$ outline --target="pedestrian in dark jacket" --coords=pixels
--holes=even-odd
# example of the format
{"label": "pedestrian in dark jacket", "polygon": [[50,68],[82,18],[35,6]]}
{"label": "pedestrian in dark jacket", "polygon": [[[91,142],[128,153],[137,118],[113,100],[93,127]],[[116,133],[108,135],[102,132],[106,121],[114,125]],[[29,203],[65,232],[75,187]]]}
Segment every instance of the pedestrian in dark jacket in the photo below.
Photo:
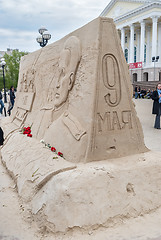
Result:
{"label": "pedestrian in dark jacket", "polygon": [[154,99],[153,105],[152,114],[155,114],[156,116],[155,121],[154,128],[159,129],[160,129],[160,123],[161,107],[161,83],[158,83],[155,91],[153,91],[152,98],[153,101]]}
{"label": "pedestrian in dark jacket", "polygon": [[3,145],[4,139],[4,134],[2,128],[0,126],[0,146]]}
{"label": "pedestrian in dark jacket", "polygon": [[14,105],[15,99],[14,87],[12,86],[11,86],[9,94],[10,96],[10,102],[9,106],[10,104],[8,111],[7,111],[10,117],[11,111],[12,110]]}
{"label": "pedestrian in dark jacket", "polygon": [[0,90],[0,115],[1,115],[4,107],[4,103],[2,99],[3,95],[2,97],[2,92]]}

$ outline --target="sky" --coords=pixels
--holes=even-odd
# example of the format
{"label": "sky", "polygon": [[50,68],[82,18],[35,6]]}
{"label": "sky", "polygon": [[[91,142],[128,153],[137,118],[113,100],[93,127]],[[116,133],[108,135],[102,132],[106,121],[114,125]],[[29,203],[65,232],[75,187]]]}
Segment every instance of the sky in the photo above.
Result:
{"label": "sky", "polygon": [[111,0],[0,0],[0,51],[5,51],[9,48],[12,49],[19,49],[19,51],[32,52],[39,49],[40,45],[35,41],[39,34],[38,30],[41,26],[45,26],[51,35],[51,39],[49,40],[48,44],[52,43],[60,39],[69,33],[83,26],[94,19],[98,17]]}

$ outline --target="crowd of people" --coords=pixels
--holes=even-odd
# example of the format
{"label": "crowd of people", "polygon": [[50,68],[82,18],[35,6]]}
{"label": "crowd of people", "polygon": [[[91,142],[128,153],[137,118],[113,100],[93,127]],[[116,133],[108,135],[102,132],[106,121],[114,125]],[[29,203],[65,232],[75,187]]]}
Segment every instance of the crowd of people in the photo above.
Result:
{"label": "crowd of people", "polygon": [[160,82],[156,85],[156,89],[154,90],[149,89],[148,91],[144,89],[141,89],[139,85],[139,87],[136,86],[134,90],[134,97],[135,99],[139,98],[143,98],[152,99],[153,101],[152,114],[157,115],[155,116],[154,127],[156,129],[161,129],[160,123],[161,109],[161,84]]}
{"label": "crowd of people", "polygon": [[145,88],[141,89],[139,85],[139,88],[137,85],[134,90],[134,95],[135,99],[139,98],[143,98],[144,99],[145,98],[150,99],[152,96],[153,92],[154,91],[150,89],[146,90]]}
{"label": "crowd of people", "polygon": [[[11,114],[11,110],[13,109],[16,96],[15,98],[15,90],[13,86],[11,86],[9,91],[8,92],[9,101],[8,102],[8,108],[7,112],[10,117]],[[1,116],[4,110],[4,115],[6,115],[6,111],[5,106],[3,99],[4,95],[2,92],[2,90],[0,90],[0,114]]]}

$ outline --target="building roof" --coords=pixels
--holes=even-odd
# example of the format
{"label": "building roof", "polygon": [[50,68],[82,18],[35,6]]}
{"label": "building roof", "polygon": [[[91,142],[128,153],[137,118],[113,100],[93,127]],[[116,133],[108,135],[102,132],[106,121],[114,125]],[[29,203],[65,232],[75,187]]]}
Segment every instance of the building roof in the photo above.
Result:
{"label": "building roof", "polygon": [[[123,2],[133,3],[134,5],[136,2],[136,7],[133,8],[136,9],[138,8],[137,2],[138,3],[142,6],[141,7],[146,7],[144,6],[159,4],[159,5],[161,4],[161,0],[155,0],[157,1],[153,0],[111,0],[110,2],[102,12],[100,15],[100,16],[104,16],[108,14],[108,13],[116,4],[120,2],[120,4]],[[138,7],[140,8],[140,6]]]}
{"label": "building roof", "polygon": [[160,20],[158,21],[161,21],[160,16],[161,18],[161,0],[111,0],[111,1],[106,7],[100,15],[101,16],[106,17],[113,18],[114,21],[118,28],[120,28],[124,27],[124,25],[131,24],[137,21],[139,22],[145,19],[150,18],[157,16]]}

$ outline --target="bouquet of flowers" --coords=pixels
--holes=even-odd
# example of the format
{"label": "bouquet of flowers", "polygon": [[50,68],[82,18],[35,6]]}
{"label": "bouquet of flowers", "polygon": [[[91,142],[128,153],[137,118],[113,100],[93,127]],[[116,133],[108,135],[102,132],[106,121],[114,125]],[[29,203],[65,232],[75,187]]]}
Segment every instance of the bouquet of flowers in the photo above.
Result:
{"label": "bouquet of flowers", "polygon": [[24,127],[21,132],[23,132],[21,133],[28,136],[26,137],[32,137],[31,131],[31,127],[27,126],[29,127]]}

